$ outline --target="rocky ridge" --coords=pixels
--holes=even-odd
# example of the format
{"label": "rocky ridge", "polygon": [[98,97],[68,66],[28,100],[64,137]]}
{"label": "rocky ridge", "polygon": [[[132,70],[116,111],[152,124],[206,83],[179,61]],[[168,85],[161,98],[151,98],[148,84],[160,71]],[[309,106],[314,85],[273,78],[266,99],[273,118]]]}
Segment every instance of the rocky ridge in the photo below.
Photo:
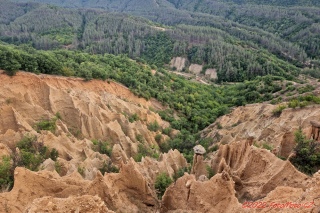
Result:
{"label": "rocky ridge", "polygon": [[[197,147],[191,174],[186,173],[169,186],[161,200],[158,200],[154,186],[157,175],[164,172],[172,177],[181,169],[189,166],[182,154],[175,150],[160,154],[159,160],[144,156],[140,162],[135,162],[132,157],[138,152],[138,145],[142,144],[150,149],[157,149],[158,144],[153,137],[161,132],[148,131],[148,124],[157,121],[162,128],[169,125],[148,108],[155,106],[150,102],[136,97],[126,88],[114,82],[105,82],[96,80],[85,82],[81,79],[39,75],[20,72],[12,78],[0,73],[0,157],[11,155],[15,152],[16,143],[26,134],[33,134],[48,147],[57,149],[59,153],[58,161],[61,167],[57,174],[55,162],[49,159],[42,164],[40,171],[34,172],[18,166],[14,172],[14,188],[9,192],[0,193],[0,212],[214,212],[311,212],[315,213],[320,211],[320,173],[308,176],[297,171],[290,162],[278,158],[289,156],[294,145],[294,131],[301,126],[308,137],[319,138],[319,130],[316,122],[320,117],[319,106],[310,106],[303,109],[285,109],[279,117],[275,117],[272,112],[277,106],[265,104],[255,104],[237,108],[228,115],[223,116],[202,132],[202,137],[212,138],[213,142],[219,145],[218,151],[205,153]],[[37,131],[35,124],[44,119],[52,119],[59,112],[61,118],[56,120],[56,131]],[[108,156],[97,152],[93,149],[92,139],[109,141],[112,147],[112,154]],[[119,173],[107,172],[103,174],[98,170],[107,162],[120,168]],[[260,202],[268,205],[263,208],[249,208],[248,202]],[[207,165],[217,173],[208,180]],[[270,151],[259,147],[264,143],[271,144],[274,149]],[[136,113],[139,119],[132,122],[128,121],[128,117]],[[287,207],[290,203],[307,205],[297,208]],[[137,135],[144,137],[144,142],[137,140]],[[84,168],[80,175],[79,167]]]}

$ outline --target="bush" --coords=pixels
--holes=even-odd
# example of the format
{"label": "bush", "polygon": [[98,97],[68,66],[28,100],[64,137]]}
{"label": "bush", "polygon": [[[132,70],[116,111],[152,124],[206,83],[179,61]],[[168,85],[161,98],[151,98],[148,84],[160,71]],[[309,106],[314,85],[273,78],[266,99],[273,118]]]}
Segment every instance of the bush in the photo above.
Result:
{"label": "bush", "polygon": [[174,182],[175,181],[179,178],[183,176],[185,172],[189,173],[190,172],[190,168],[186,167],[182,167],[184,168],[180,168],[177,172],[176,171],[173,177]]}
{"label": "bush", "polygon": [[217,145],[215,145],[208,149],[208,154],[210,152],[214,152],[218,150],[219,149],[219,145],[215,144]]}
{"label": "bush", "polygon": [[150,131],[154,131],[154,132],[158,131],[160,127],[157,121],[155,121],[153,122],[149,124],[148,123],[148,128]]}
{"label": "bush", "polygon": [[59,155],[58,151],[55,149],[49,150],[48,147],[44,146],[43,142],[38,142],[36,136],[25,135],[17,144],[17,148],[18,147],[20,151],[20,155],[18,159],[15,163],[15,166],[23,166],[28,169],[33,171],[37,171],[40,164],[46,159],[50,157],[52,160],[56,160]]}
{"label": "bush", "polygon": [[284,109],[286,109],[286,106],[282,105],[279,105],[277,108],[272,111],[273,115],[279,117]]}
{"label": "bush", "polygon": [[294,166],[296,166],[300,171],[309,175],[311,175],[318,171],[320,168],[320,147],[319,143],[313,140],[308,140],[304,134],[302,132],[301,127],[299,130],[295,132],[295,142],[297,143],[295,149],[295,156],[292,158],[290,160]]}
{"label": "bush", "polygon": [[100,171],[103,176],[105,172],[106,173],[119,173],[119,169],[115,166],[114,166],[110,160],[108,163],[105,161],[104,160],[103,166],[98,170]]}
{"label": "bush", "polygon": [[136,140],[141,143],[144,143],[145,139],[144,138],[141,134],[137,134],[136,136]]}
{"label": "bush", "polygon": [[55,117],[49,120],[42,120],[35,124],[35,126],[38,133],[41,130],[45,130],[50,131],[54,133],[56,129],[56,123],[55,125],[57,118]]}
{"label": "bush", "polygon": [[170,127],[166,127],[168,128],[164,128],[162,131],[162,133],[169,136],[170,137],[171,136],[172,128]]}
{"label": "bush", "polygon": [[271,151],[272,149],[273,151],[273,147],[270,145],[266,143],[263,143],[262,146],[263,148]]}
{"label": "bush", "polygon": [[206,164],[206,168],[208,175],[208,177],[209,179],[215,175],[215,173],[211,167],[207,165]]}
{"label": "bush", "polygon": [[44,160],[43,156],[39,154],[35,154],[27,151],[21,150],[21,159],[19,165],[19,166],[23,166],[28,169],[33,171],[37,171],[40,165]]}
{"label": "bush", "polygon": [[112,148],[108,141],[105,141],[103,142],[99,140],[92,140],[92,141],[94,145],[94,151],[98,152],[102,154],[104,154],[108,156],[111,156],[112,154]]}
{"label": "bush", "polygon": [[54,161],[56,161],[59,155],[58,151],[54,148],[53,148],[50,153],[50,158]]}
{"label": "bush", "polygon": [[85,168],[80,166],[78,166],[77,170],[80,175],[83,176],[84,176],[85,170]]}
{"label": "bush", "polygon": [[139,120],[139,117],[136,113],[130,116],[129,117],[129,122],[132,123],[135,121]]}
{"label": "bush", "polygon": [[0,162],[0,189],[5,189],[12,188],[13,184],[13,170],[11,164],[11,158],[7,156],[3,156],[1,161]]}
{"label": "bush", "polygon": [[307,85],[307,86],[299,88],[298,87],[298,91],[300,94],[313,91],[315,88],[315,87],[311,85]]}
{"label": "bush", "polygon": [[155,188],[157,192],[159,200],[160,199],[161,199],[167,188],[172,182],[172,180],[166,173],[163,173],[159,174],[156,178],[155,184]]}
{"label": "bush", "polygon": [[156,142],[159,143],[160,143],[162,139],[162,135],[161,134],[157,134],[155,137]]}
{"label": "bush", "polygon": [[155,149],[151,149],[146,147],[145,145],[141,144],[139,144],[138,147],[138,153],[133,157],[136,162],[139,162],[143,159],[141,158],[147,156],[157,159],[159,158],[159,155]]}
{"label": "bush", "polygon": [[62,166],[61,163],[60,164],[57,160],[55,163],[55,169],[58,174],[61,175],[61,170]]}

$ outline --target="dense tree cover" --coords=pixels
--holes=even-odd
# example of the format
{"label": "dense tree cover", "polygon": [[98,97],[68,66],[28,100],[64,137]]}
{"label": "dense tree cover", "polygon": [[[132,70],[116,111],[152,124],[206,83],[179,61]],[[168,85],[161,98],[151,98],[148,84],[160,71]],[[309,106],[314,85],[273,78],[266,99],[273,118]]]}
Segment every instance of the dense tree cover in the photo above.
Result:
{"label": "dense tree cover", "polygon": [[[320,6],[319,2],[315,0],[288,0],[284,1],[250,0],[210,0],[206,1],[198,0],[187,0],[183,1],[179,0],[172,0],[148,1],[134,0],[114,1],[110,0],[104,1],[59,1],[61,0],[47,1],[40,0],[37,2],[55,4],[60,6],[69,7],[102,8],[108,11],[129,13],[135,15],[144,17],[157,22],[170,25],[185,24],[197,26],[201,25],[206,26],[213,26],[220,29],[221,26],[228,25],[221,30],[231,30],[234,36],[239,36],[243,37],[243,33],[240,29],[245,28],[246,40],[251,37],[256,37],[256,42],[260,45],[259,40],[266,42],[276,44],[265,47],[270,51],[275,51],[274,48],[279,49],[278,40],[281,36],[281,44],[285,41],[295,43],[289,45],[289,52],[296,48],[295,44],[302,47],[309,57],[315,57],[319,59],[319,29],[318,22],[320,9],[313,6]],[[293,56],[284,51],[276,51],[284,57],[290,58]],[[257,26],[261,29],[258,33],[254,30]],[[265,36],[262,31],[273,33]],[[25,2],[28,0],[14,0],[18,2]],[[281,48],[284,45],[280,44]]]}
{"label": "dense tree cover", "polygon": [[[150,21],[146,19],[117,13],[109,13],[99,10],[83,10],[65,9],[47,5],[31,4],[30,9],[25,13],[18,13],[12,17],[0,23],[0,39],[14,44],[31,43],[35,48],[44,50],[61,48],[76,49],[95,54],[127,54],[130,58],[142,60],[160,67],[169,62],[170,58],[174,56],[180,56],[187,57],[191,63],[199,63],[218,70],[219,81],[241,81],[254,79],[256,76],[273,75],[288,77],[297,75],[300,67],[313,66],[318,67],[317,61],[310,61],[307,54],[309,49],[305,48],[307,52],[301,48],[309,45],[313,49],[309,56],[317,55],[317,40],[314,40],[315,45],[311,44],[308,39],[295,39],[302,42],[301,45],[287,41],[276,35],[277,31],[270,31],[258,29],[252,24],[239,21],[230,17],[228,21],[223,15],[223,11],[220,17],[202,13],[193,13],[186,11],[175,10],[167,14],[171,4],[163,4],[164,10],[153,11],[152,6],[148,14],[157,14],[157,18],[151,19],[156,20],[173,16],[179,16],[179,19],[162,20],[161,22],[175,26],[164,26]],[[10,7],[16,7],[18,11],[26,5],[11,3]],[[246,20],[260,20],[260,17],[252,19],[250,15]],[[197,10],[202,11],[203,4],[199,4]],[[278,17],[270,12],[266,17]],[[281,21],[277,25],[282,25],[283,15],[279,15]],[[239,16],[243,16],[240,10],[235,10]],[[215,10],[206,13],[217,15]],[[262,11],[271,6],[260,7]],[[308,23],[313,23],[315,19],[311,18]],[[139,14],[141,10],[131,9]],[[224,12],[229,8],[224,5]],[[292,20],[294,15],[289,14]],[[277,30],[282,32],[282,27]],[[288,27],[292,26],[289,21]],[[300,20],[299,15],[296,19]]]}

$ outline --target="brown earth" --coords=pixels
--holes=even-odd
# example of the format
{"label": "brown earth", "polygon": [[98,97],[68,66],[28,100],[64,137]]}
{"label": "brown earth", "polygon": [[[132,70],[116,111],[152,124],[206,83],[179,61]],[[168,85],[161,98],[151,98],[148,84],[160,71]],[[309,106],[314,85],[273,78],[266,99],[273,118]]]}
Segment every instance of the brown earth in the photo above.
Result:
{"label": "brown earth", "polygon": [[[61,167],[59,173],[56,172],[56,163],[48,158],[40,167],[41,171],[33,172],[18,166],[14,172],[14,188],[9,192],[0,193],[0,212],[149,212],[298,212],[320,212],[320,172],[310,176],[302,174],[293,167],[289,161],[282,160],[275,155],[288,157],[294,146],[294,131],[301,126],[308,137],[318,137],[318,129],[310,124],[320,120],[320,106],[310,106],[303,109],[285,109],[278,118],[271,113],[276,106],[265,104],[255,104],[237,108],[230,114],[220,118],[202,132],[202,136],[210,138],[219,145],[219,149],[204,156],[195,154],[192,174],[186,174],[170,185],[161,201],[157,198],[154,182],[158,174],[165,172],[171,177],[180,169],[189,166],[182,154],[175,150],[160,155],[159,160],[147,157],[142,158],[142,162],[135,162],[132,157],[138,152],[138,144],[143,144],[146,148],[157,151],[158,145],[154,138],[157,133],[148,130],[147,125],[155,120],[163,127],[169,126],[156,114],[148,109],[154,107],[155,99],[151,102],[134,96],[129,90],[120,84],[95,80],[87,82],[80,79],[31,74],[20,72],[12,78],[0,73],[0,156],[11,156],[16,150],[16,143],[26,134],[31,134],[50,148],[56,148],[59,153],[58,161]],[[56,130],[52,132],[43,130],[37,132],[35,126],[40,120],[53,118],[57,112],[62,116],[56,122]],[[94,151],[92,139],[107,140],[113,148],[111,157]],[[99,170],[106,162],[119,167],[120,172],[102,174]],[[248,205],[247,201],[260,202],[266,206],[262,208],[253,208]],[[209,179],[202,176],[209,175],[205,165],[209,166],[217,173]],[[259,147],[265,143],[270,145],[275,149],[271,151]],[[127,120],[136,113],[140,119],[131,123]],[[301,207],[294,208],[288,205],[305,204]],[[144,137],[144,142],[137,140],[137,135]],[[83,169],[80,175],[79,168]]]}
{"label": "brown earth", "polygon": [[[202,173],[203,168],[197,167],[198,159],[193,167],[193,175],[186,174],[169,187],[162,200],[162,212],[281,212],[320,212],[320,170],[312,176],[308,176],[300,172],[287,160],[283,160],[278,157],[287,157],[291,154],[295,144],[294,139],[294,133],[300,126],[308,137],[318,137],[319,131],[316,121],[320,121],[320,107],[315,105],[300,109],[285,109],[279,117],[274,116],[272,112],[277,106],[266,104],[254,104],[236,108],[231,113],[220,118],[202,132],[202,137],[211,138],[213,142],[219,146],[219,150],[207,154],[207,158],[203,161],[217,174],[207,181],[198,179],[197,174]],[[274,149],[270,151],[263,148],[263,144],[271,145]]]}

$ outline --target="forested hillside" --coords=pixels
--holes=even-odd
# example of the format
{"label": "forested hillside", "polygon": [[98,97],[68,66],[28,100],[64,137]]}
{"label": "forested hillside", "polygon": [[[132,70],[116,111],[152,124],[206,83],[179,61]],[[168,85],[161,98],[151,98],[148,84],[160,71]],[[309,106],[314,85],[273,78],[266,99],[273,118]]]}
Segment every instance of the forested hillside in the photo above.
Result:
{"label": "forested hillside", "polygon": [[[254,80],[236,84],[215,86],[193,83],[183,78],[178,77],[161,68],[153,71],[151,67],[145,64],[134,61],[123,55],[116,56],[109,54],[104,54],[94,55],[77,51],[65,50],[46,51],[40,50],[36,50],[26,45],[17,46],[5,44],[0,44],[0,69],[4,69],[9,75],[14,75],[17,70],[24,70],[29,72],[68,76],[77,76],[89,80],[93,79],[114,80],[123,84],[130,88],[135,94],[146,99],[155,98],[163,104],[165,108],[159,112],[162,118],[170,122],[172,127],[161,131],[166,134],[171,135],[171,128],[178,129],[181,133],[161,148],[165,151],[168,147],[176,148],[185,153],[189,153],[195,142],[199,139],[197,133],[214,121],[218,117],[227,113],[230,107],[265,101],[270,101],[273,103],[279,103],[282,99],[281,95],[285,94],[295,107],[303,107],[311,103],[320,103],[320,99],[310,93],[315,89],[310,85],[305,85],[303,81],[297,79],[301,84],[295,83],[295,86],[290,82],[281,77],[273,76],[258,77]],[[203,141],[203,146],[208,147],[211,142]],[[155,123],[150,128],[160,128]],[[279,112],[274,113],[280,113],[283,108],[279,108]]]}
{"label": "forested hillside", "polygon": [[[227,28],[222,28],[222,30],[228,30],[230,25],[237,28],[243,28],[243,25],[248,26],[257,27],[273,34],[266,37],[280,37],[285,40],[292,42],[302,47],[310,57],[314,58],[319,56],[319,27],[318,23],[319,17],[319,8],[315,7],[320,5],[319,1],[313,0],[290,0],[282,1],[250,0],[222,0],[218,1],[212,0],[205,1],[199,0],[195,1],[191,0],[182,1],[180,0],[142,1],[138,0],[128,1],[129,0],[113,1],[52,1],[38,0],[38,2],[53,4],[68,7],[102,8],[108,11],[124,12],[144,17],[157,22],[172,25],[183,24],[212,26],[220,29],[226,20],[231,20]],[[28,2],[25,0],[15,0],[21,2]],[[234,21],[242,25],[235,25]],[[261,30],[257,33],[260,37]],[[220,19],[214,16],[222,17]],[[247,37],[245,39],[253,39]],[[236,32],[241,34],[243,32]]]}
{"label": "forested hillside", "polygon": [[[137,95],[147,99],[155,98],[164,104],[167,108],[159,112],[164,119],[170,122],[172,128],[180,130],[180,134],[168,142],[169,147],[176,148],[188,154],[198,137],[196,133],[211,123],[218,117],[228,112],[230,107],[265,101],[278,103],[285,99],[293,103],[289,106],[303,107],[311,103],[319,103],[318,98],[310,94],[315,88],[310,85],[304,85],[305,81],[298,74],[303,73],[319,77],[320,57],[318,25],[320,9],[316,7],[276,7],[272,4],[263,6],[238,0],[235,4],[223,1],[127,1],[39,1],[66,7],[64,8],[52,5],[36,3],[17,3],[18,1],[0,0],[2,10],[0,12],[0,41],[0,67],[13,76],[17,70],[24,70],[28,72],[81,77],[87,80],[95,78],[105,80],[112,79],[127,86]],[[188,66],[192,63],[203,65],[203,71],[208,68],[216,68],[218,77],[217,83],[240,82],[235,84],[205,85],[191,82],[167,72],[168,64],[172,58],[178,56],[188,59],[184,71],[188,72]],[[208,141],[202,141],[203,146],[209,147]],[[279,114],[284,109],[280,107],[275,115]],[[165,133],[170,135],[170,129],[165,129]]]}
{"label": "forested hillside", "polygon": [[[279,36],[276,31],[259,29],[253,24],[242,23],[238,20],[220,16],[213,11],[207,12],[216,15],[194,12],[176,9],[173,4],[178,2],[158,4],[143,11],[143,7],[126,7],[125,12],[132,12],[162,23],[153,22],[147,19],[121,13],[107,12],[95,9],[67,9],[32,3],[12,3],[2,0],[3,9],[0,13],[0,39],[8,43],[19,44],[27,43],[38,49],[50,50],[60,48],[77,49],[94,54],[108,53],[113,54],[126,54],[131,58],[140,60],[161,67],[169,62],[173,56],[182,56],[188,58],[189,63],[205,64],[205,68],[216,68],[218,73],[218,81],[241,81],[253,79],[257,76],[270,74],[292,79],[300,72],[300,68],[311,67],[318,67],[317,56],[318,49],[317,36],[316,32],[313,40],[296,37],[299,42],[292,42]],[[112,6],[115,2],[109,5],[114,10],[121,11],[120,7]],[[196,11],[202,11],[203,4],[199,4]],[[312,36],[301,33],[302,37],[312,38]],[[262,6],[261,11],[268,12]],[[311,17],[308,24],[314,22]],[[182,5],[182,9],[191,9],[186,7]],[[250,17],[246,20],[255,20]],[[271,12],[269,16],[275,17]],[[140,5],[137,1],[135,6]],[[129,4],[134,4],[134,0]],[[223,13],[223,9],[218,11]],[[277,26],[282,24],[277,22]],[[283,21],[280,16],[279,20]],[[240,14],[238,16],[245,17]]]}

